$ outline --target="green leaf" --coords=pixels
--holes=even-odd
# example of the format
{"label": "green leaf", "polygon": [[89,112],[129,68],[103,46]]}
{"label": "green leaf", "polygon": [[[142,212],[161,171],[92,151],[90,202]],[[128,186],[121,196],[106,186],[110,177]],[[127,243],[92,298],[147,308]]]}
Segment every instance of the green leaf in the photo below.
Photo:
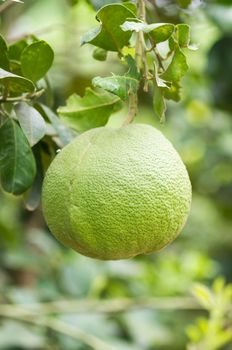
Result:
{"label": "green leaf", "polygon": [[9,66],[8,51],[7,45],[3,37],[0,34],[0,68],[2,68],[6,70],[9,70]]}
{"label": "green leaf", "polygon": [[35,82],[41,79],[47,72],[50,68],[53,62],[54,57],[54,53],[50,46],[46,42],[41,40],[42,41],[37,41],[28,46],[22,51],[21,58],[21,65],[22,71],[24,76],[30,79]]}
{"label": "green leaf", "polygon": [[26,42],[25,38],[14,43],[9,46],[9,58],[12,60],[20,61],[21,54],[23,50],[24,50],[27,45],[28,47],[27,40]]}
{"label": "green leaf", "polygon": [[196,298],[197,298],[201,305],[203,305],[206,309],[210,310],[213,304],[214,304],[213,295],[209,288],[199,283],[196,283],[193,287],[192,292]]}
{"label": "green leaf", "polygon": [[120,101],[118,97],[112,95],[106,92],[100,94],[88,88],[86,91],[85,96],[81,97],[75,94],[69,97],[67,101],[67,105],[58,109],[58,113],[67,124],[71,127],[75,129],[80,131],[84,131],[92,128],[102,126],[106,124],[109,117],[118,103]]}
{"label": "green leaf", "polygon": [[97,20],[101,22],[101,26],[96,28],[92,29],[84,35],[81,41],[81,44],[89,43],[96,46],[109,51],[119,51],[126,45],[127,45],[131,36],[131,33],[123,31],[119,26],[124,23],[127,18],[134,18],[135,16],[133,12],[125,6],[121,4],[110,4],[101,8],[98,12],[96,16]]}
{"label": "green leaf", "polygon": [[140,22],[130,21],[125,21],[121,26],[121,28],[125,31],[133,31],[137,32],[142,31],[147,34],[151,37],[155,44],[165,41],[171,36],[174,31],[175,27],[173,24],[166,23],[148,24]]}
{"label": "green leaf", "polygon": [[101,78],[103,77],[95,77],[92,81],[93,86],[102,88],[107,91],[112,93],[115,95],[119,96],[122,100],[126,100],[128,97],[130,93],[136,93],[139,87],[139,84],[140,74],[138,71],[135,61],[131,55],[126,55],[125,60],[129,68],[127,73],[123,76],[119,76],[113,75],[109,77]]}
{"label": "green leaf", "polygon": [[190,42],[190,29],[189,25],[185,24],[177,24],[176,27],[176,34],[179,46],[182,47],[188,47],[188,46]]}
{"label": "green leaf", "polygon": [[168,40],[168,42],[169,48],[171,52],[174,51],[177,45],[175,40],[174,39],[172,35]]}
{"label": "green leaf", "polygon": [[167,81],[174,82],[175,82],[181,79],[186,73],[188,69],[188,64],[187,66],[186,58],[183,52],[178,48],[176,48],[171,62],[164,73],[161,76],[161,78]]}
{"label": "green leaf", "polygon": [[59,142],[59,146],[61,144],[62,147],[66,145],[72,141],[77,135],[76,133],[65,125],[63,123],[51,109],[45,105],[41,104],[39,105],[38,106],[39,110],[42,109],[42,110],[51,123],[59,138],[61,142]]}
{"label": "green leaf", "polygon": [[193,44],[189,44],[188,47],[189,50],[193,51],[197,51],[199,47],[197,46],[199,45]]}
{"label": "green leaf", "polygon": [[135,4],[136,3],[128,2],[123,2],[123,5],[128,8],[132,13],[133,11],[133,13],[136,17],[137,13],[137,8]]}
{"label": "green leaf", "polygon": [[169,88],[163,88],[164,97],[169,100],[172,100],[176,102],[179,102],[181,98],[180,91],[181,93],[181,88],[179,82],[175,82],[174,84],[173,82]]}
{"label": "green leaf", "polygon": [[113,76],[103,78],[99,77],[95,77],[92,81],[93,86],[102,88],[107,91],[112,93],[115,95],[119,96],[122,100],[126,100],[128,98],[128,94],[131,93],[136,93],[138,89],[139,83],[139,81],[131,77],[127,76],[119,76],[111,75]]}
{"label": "green leaf", "polygon": [[8,50],[6,41],[5,40],[2,36],[1,34],[0,36],[0,51],[2,54],[2,51],[7,51]]}
{"label": "green leaf", "polygon": [[11,60],[10,63],[10,68],[9,70],[10,72],[19,76],[22,76],[21,67],[21,65],[19,61]]}
{"label": "green leaf", "polygon": [[157,69],[156,63],[152,64],[154,65],[154,73],[156,84],[158,87],[163,88],[161,87],[165,88],[169,88],[168,82],[160,78],[158,74]]}
{"label": "green leaf", "polygon": [[160,23],[158,24],[151,24],[147,30],[145,30],[145,33],[149,33],[149,35],[153,40],[155,44],[166,41],[171,36],[174,31],[174,26],[173,24],[165,23]]}
{"label": "green leaf", "polygon": [[166,105],[162,89],[157,86],[156,82],[154,82],[153,99],[153,107],[155,114],[159,119],[162,122],[166,121],[165,120]]}
{"label": "green leaf", "polygon": [[180,7],[185,8],[187,8],[192,2],[192,0],[176,0],[176,1]]}
{"label": "green leaf", "polygon": [[99,61],[105,61],[107,57],[107,51],[103,49],[99,48],[96,48],[93,52],[93,58]]}
{"label": "green leaf", "polygon": [[46,125],[44,119],[36,109],[28,105],[27,103],[21,102],[15,106],[16,115],[17,115],[20,125],[23,131],[26,136],[31,147],[35,145],[45,134],[46,129]]}
{"label": "green leaf", "polygon": [[212,288],[214,293],[217,294],[222,293],[224,289],[225,285],[225,280],[223,276],[219,276],[221,277],[218,277],[214,280]]}
{"label": "green leaf", "polygon": [[126,72],[126,76],[133,78],[137,80],[140,80],[141,75],[137,68],[135,59],[130,55],[126,55],[128,56],[125,56],[125,61],[126,61],[129,68],[127,74]]}
{"label": "green leaf", "polygon": [[0,68],[7,70],[9,70],[9,62],[8,55],[6,51],[2,51],[0,57]]}
{"label": "green leaf", "polygon": [[8,119],[0,128],[0,174],[1,184],[4,190],[10,193],[17,195],[21,194],[27,190],[32,184],[36,171],[35,161],[30,147],[26,138],[24,134],[16,122],[12,119]]}
{"label": "green leaf", "polygon": [[232,338],[232,334],[231,329],[227,329],[220,332],[218,332],[215,340],[213,345],[214,347],[214,349],[223,349],[226,344],[231,342]]}
{"label": "green leaf", "polygon": [[34,92],[35,88],[33,82],[23,77],[14,74],[0,68],[0,84],[4,86],[9,92],[11,92],[19,94],[29,92]]}

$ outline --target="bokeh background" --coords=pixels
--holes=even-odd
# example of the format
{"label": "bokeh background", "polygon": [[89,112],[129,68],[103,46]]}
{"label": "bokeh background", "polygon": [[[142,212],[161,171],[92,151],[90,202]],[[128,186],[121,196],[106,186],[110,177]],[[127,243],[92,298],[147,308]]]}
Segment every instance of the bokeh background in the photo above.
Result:
{"label": "bokeh background", "polygon": [[[46,227],[40,207],[33,211],[26,211],[23,198],[7,195],[0,190],[0,301],[16,307],[10,311],[17,316],[17,304],[37,304],[35,324],[29,324],[26,319],[0,316],[0,349],[7,350],[41,349],[52,350],[64,349],[69,350],[109,349],[130,350],[197,350],[232,349],[232,342],[226,339],[225,344],[219,342],[217,330],[209,326],[213,316],[199,307],[193,296],[193,290],[207,304],[207,289],[202,286],[213,286],[220,291],[221,275],[227,283],[232,281],[232,85],[232,5],[230,0],[204,2],[195,0],[188,9],[181,9],[174,0],[149,0],[148,5],[148,15],[151,20],[178,22],[183,21],[191,25],[192,41],[199,46],[198,51],[188,53],[189,72],[183,80],[182,99],[180,103],[169,102],[166,123],[162,126],[154,115],[152,108],[152,96],[140,92],[140,110],[135,122],[149,123],[162,130],[173,143],[181,155],[188,169],[193,187],[193,200],[191,212],[184,230],[175,242],[161,252],[147,256],[140,256],[128,261],[103,262],[84,257],[60,245],[51,235]],[[80,47],[80,37],[92,26],[96,25],[95,19],[96,9],[108,2],[104,0],[76,1],[54,0],[28,0],[21,4],[15,4],[1,15],[1,32],[12,42],[29,33],[34,33],[49,43],[55,51],[55,62],[49,74],[54,110],[65,103],[66,98],[74,92],[82,95],[94,76],[123,72],[116,54],[110,54],[106,62],[99,62],[93,59],[91,46]],[[224,299],[219,297],[213,308],[214,314],[219,314],[219,326],[232,334],[232,322],[231,307],[225,305],[226,317],[223,311]],[[127,110],[122,110],[110,118],[109,125],[120,126]],[[51,305],[60,312],[54,312],[50,326],[46,315],[46,305]],[[140,308],[135,300],[142,300]],[[62,304],[59,300],[65,300],[67,304]],[[131,311],[130,300],[134,303]],[[212,338],[206,342],[204,337]],[[195,290],[198,282],[198,294]]]}

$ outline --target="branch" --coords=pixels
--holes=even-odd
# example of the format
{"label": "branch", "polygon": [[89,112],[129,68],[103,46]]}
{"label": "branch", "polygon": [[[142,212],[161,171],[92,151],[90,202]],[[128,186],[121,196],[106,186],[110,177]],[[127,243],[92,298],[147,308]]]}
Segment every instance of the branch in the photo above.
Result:
{"label": "branch", "polygon": [[[143,66],[146,71],[146,64],[144,60],[145,57],[146,59],[145,50],[145,46],[144,35],[143,31],[139,31],[136,35],[135,55],[136,61],[136,62],[138,69],[141,69]],[[146,13],[145,0],[137,0],[137,11],[138,17],[142,22],[146,22]]]}
{"label": "branch", "polygon": [[22,304],[13,305],[11,304],[0,304],[0,315],[4,316],[8,315],[9,317],[18,316],[29,316],[42,315],[66,313],[100,313],[109,314],[125,312],[142,309],[157,310],[202,310],[203,308],[194,298],[188,297],[151,297],[146,299],[138,298],[133,299],[127,298],[121,298],[109,300],[82,300],[78,301],[74,300],[62,300],[44,303]]}
{"label": "branch", "polygon": [[24,95],[16,97],[12,97],[0,96],[0,104],[8,102],[28,102],[37,98],[38,98],[44,93],[45,89],[41,89],[31,94]]}
{"label": "branch", "polygon": [[14,320],[22,321],[34,325],[48,328],[54,331],[65,335],[73,338],[80,341],[84,344],[89,346],[95,350],[116,350],[116,349],[104,341],[95,336],[84,331],[74,326],[67,323],[54,318],[45,318],[30,316],[22,316],[24,315],[19,316],[18,314],[12,315],[5,314],[1,312],[1,315],[6,317],[16,319]]}
{"label": "branch", "polygon": [[[136,34],[135,51],[135,57],[136,65],[139,72],[143,68],[144,68],[145,82],[144,87],[144,91],[148,90],[147,80],[148,74],[148,70],[146,58],[145,47],[144,35],[142,31],[140,31]],[[138,92],[129,94],[129,110],[127,118],[125,122],[124,121],[124,125],[126,125],[132,122],[137,113],[138,107],[137,108],[138,102],[138,98],[137,93]],[[137,0],[137,11],[138,17],[141,21],[145,22],[146,20],[146,13],[145,0]]]}
{"label": "branch", "polygon": [[127,119],[125,120],[123,125],[127,125],[131,123],[136,115],[137,113],[138,108],[137,106],[138,102],[138,98],[137,93],[130,93],[129,91],[129,109],[127,117]]}

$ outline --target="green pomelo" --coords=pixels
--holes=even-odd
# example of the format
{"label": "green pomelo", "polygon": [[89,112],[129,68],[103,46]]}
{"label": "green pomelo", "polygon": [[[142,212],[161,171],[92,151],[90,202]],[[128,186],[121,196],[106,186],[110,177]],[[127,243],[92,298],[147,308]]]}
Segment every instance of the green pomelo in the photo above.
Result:
{"label": "green pomelo", "polygon": [[112,129],[104,127],[93,129],[84,133],[64,148],[56,157],[48,169],[43,186],[42,200],[44,216],[51,231],[60,242],[86,256],[105,260],[130,258],[139,254],[149,253],[159,250],[175,239],[185,223],[190,209],[191,199],[191,186],[187,171],[180,157],[169,141],[156,129],[148,125],[138,124],[133,124],[117,129]]}

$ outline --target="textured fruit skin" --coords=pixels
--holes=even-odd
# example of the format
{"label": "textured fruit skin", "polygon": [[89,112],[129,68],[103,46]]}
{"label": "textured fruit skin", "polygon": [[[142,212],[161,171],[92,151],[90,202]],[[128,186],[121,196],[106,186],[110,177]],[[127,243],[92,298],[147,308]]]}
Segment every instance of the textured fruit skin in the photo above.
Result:
{"label": "textured fruit skin", "polygon": [[133,124],[117,129],[111,129],[104,127],[93,129],[84,133],[64,148],[56,157],[49,167],[44,182],[42,196],[43,211],[47,223],[51,231],[60,242],[84,255],[104,260],[125,259],[141,254],[154,252],[164,247],[176,237],[182,228],[187,218],[191,203],[191,185],[186,168],[178,154],[169,141],[156,129],[148,125],[138,124]]}

